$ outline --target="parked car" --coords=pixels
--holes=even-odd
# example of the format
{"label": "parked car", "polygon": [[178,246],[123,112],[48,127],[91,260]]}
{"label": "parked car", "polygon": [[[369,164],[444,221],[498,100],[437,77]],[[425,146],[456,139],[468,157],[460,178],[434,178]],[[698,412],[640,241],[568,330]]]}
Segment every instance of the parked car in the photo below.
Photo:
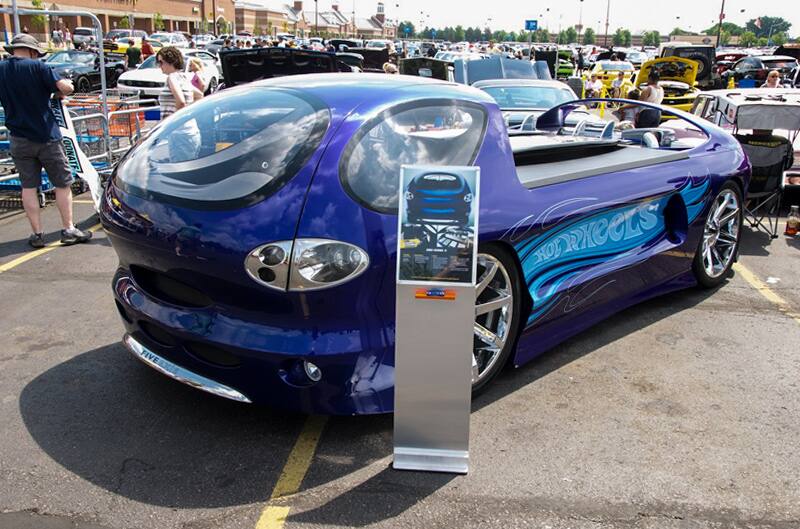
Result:
{"label": "parked car", "polygon": [[99,39],[97,37],[97,30],[91,27],[75,27],[72,32],[72,42],[74,47],[79,48],[83,46],[87,47],[92,47],[96,46]]}
{"label": "parked car", "polygon": [[[217,40],[215,36],[210,34],[201,34],[193,36],[193,39],[196,47],[200,49],[206,49],[207,45]],[[215,54],[217,50],[212,51],[208,50]]]}
{"label": "parked car", "polygon": [[726,85],[731,76],[736,84],[744,80],[753,81],[757,87],[766,82],[768,73],[773,70],[779,70],[783,79],[788,79],[793,71],[798,65],[797,59],[787,56],[762,55],[760,56],[750,56],[743,58],[738,61],[727,71],[723,73],[723,79]]}
{"label": "parked car", "polygon": [[637,83],[640,90],[646,86],[650,72],[654,71],[659,74],[659,86],[664,89],[664,96],[663,105],[688,112],[692,109],[695,99],[700,92],[695,86],[699,63],[693,60],[673,56],[664,58],[653,59],[644,63],[637,77]]}
{"label": "parked car", "polygon": [[226,88],[248,83],[256,80],[315,73],[353,72],[352,58],[341,60],[335,54],[324,52],[294,48],[268,47],[270,48],[239,49],[220,52],[220,59]]}
{"label": "parked car", "polygon": [[127,51],[129,44],[129,40],[133,40],[136,46],[141,47],[141,39],[147,37],[146,31],[131,29],[115,29],[106,33],[103,43],[104,50],[111,53],[116,53],[123,54]]}
{"label": "parked car", "polygon": [[584,78],[588,78],[592,75],[597,75],[600,80],[608,91],[612,90],[613,83],[618,77],[620,71],[624,72],[624,79],[627,84],[633,83],[637,78],[636,72],[634,66],[629,62],[621,60],[616,61],[606,60],[600,60],[595,63],[589,74],[584,74]]}
{"label": "parked car", "polygon": [[153,33],[148,39],[152,44],[157,43],[161,46],[172,46],[180,48],[188,48],[189,44],[185,37],[179,33]]}
{"label": "parked car", "polygon": [[[99,57],[96,53],[88,51],[70,50],[58,51],[47,56],[44,61],[60,78],[72,80],[76,92],[85,93],[101,88]],[[107,87],[114,87],[119,77],[126,71],[126,61],[124,57],[106,54],[105,58],[105,66]]]}
{"label": "parked car", "polygon": [[[117,87],[121,93],[138,94],[144,97],[157,97],[164,87],[166,82],[166,77],[157,64],[155,54],[147,59],[138,68],[122,73],[117,82]],[[207,86],[206,93],[209,94],[215,92],[219,86],[221,77],[216,56],[204,50],[182,50],[186,64],[186,73],[189,67],[188,59],[198,57],[204,65],[202,76]]]}
{"label": "parked car", "polygon": [[569,86],[559,81],[516,79],[495,79],[475,82],[472,86],[482,90],[491,96],[501,109],[505,122],[510,129],[520,128],[526,119],[535,119],[545,111],[564,102],[574,101],[578,98]]}
{"label": "parked car", "polygon": [[[694,127],[689,138],[670,136],[661,129],[615,132],[610,122],[598,134],[584,124],[569,128],[564,118],[587,102],[564,103],[539,116],[535,133],[508,136],[498,104],[487,94],[471,87],[411,76],[326,73],[270,79],[227,89],[172,116],[121,159],[101,201],[101,221],[120,259],[111,287],[126,331],[124,343],[137,358],[162,373],[198,388],[230,399],[322,414],[383,413],[393,411],[396,237],[401,165],[478,166],[481,171],[476,303],[473,361],[473,392],[481,391],[507,363],[522,365],[558,343],[629,306],[658,295],[697,284],[714,288],[724,283],[738,251],[742,195],[748,184],[748,162],[732,136],[696,117],[682,114]],[[251,70],[250,81],[263,75],[260,66]],[[221,56],[227,74],[229,53]]]}
{"label": "parked car", "polygon": [[205,44],[206,45],[202,48],[206,51],[215,55],[218,54],[224,45],[224,39],[216,39],[209,42]]}
{"label": "parked car", "polygon": [[743,58],[748,56],[748,54],[742,53],[727,53],[718,54],[716,58],[715,68],[718,75],[722,78],[722,74],[729,70],[736,62]]}
{"label": "parked car", "polygon": [[679,57],[693,60],[698,63],[698,69],[696,79],[699,87],[703,89],[708,89],[723,88],[723,81],[715,70],[716,50],[715,46],[709,45],[696,45],[676,43],[666,43],[662,45],[660,57]]}

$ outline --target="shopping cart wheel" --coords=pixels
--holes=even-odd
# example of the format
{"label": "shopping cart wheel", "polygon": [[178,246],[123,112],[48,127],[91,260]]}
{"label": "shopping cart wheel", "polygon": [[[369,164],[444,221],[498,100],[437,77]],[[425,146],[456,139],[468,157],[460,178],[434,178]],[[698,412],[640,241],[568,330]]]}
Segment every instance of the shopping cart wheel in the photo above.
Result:
{"label": "shopping cart wheel", "polygon": [[38,200],[40,208],[44,208],[46,205],[46,196],[44,192],[39,190],[38,195]]}

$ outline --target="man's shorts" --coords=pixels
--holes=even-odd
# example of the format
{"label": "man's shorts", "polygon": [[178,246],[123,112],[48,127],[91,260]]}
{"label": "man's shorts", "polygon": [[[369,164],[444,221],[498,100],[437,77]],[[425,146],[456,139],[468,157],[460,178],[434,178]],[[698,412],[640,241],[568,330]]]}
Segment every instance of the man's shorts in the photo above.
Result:
{"label": "man's shorts", "polygon": [[23,189],[38,188],[41,184],[41,172],[44,167],[51,183],[56,187],[61,188],[70,186],[74,179],[67,160],[61,140],[55,140],[45,143],[39,143],[14,135],[10,139],[10,153],[20,177]]}

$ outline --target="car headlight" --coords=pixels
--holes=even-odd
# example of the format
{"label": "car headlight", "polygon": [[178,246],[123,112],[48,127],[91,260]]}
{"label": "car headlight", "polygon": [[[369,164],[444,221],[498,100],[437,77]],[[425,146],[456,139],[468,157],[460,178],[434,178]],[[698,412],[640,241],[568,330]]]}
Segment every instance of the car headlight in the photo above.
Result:
{"label": "car headlight", "polygon": [[356,246],[342,242],[319,239],[300,239],[295,241],[293,252],[292,269],[289,284],[289,290],[310,290],[324,288],[336,285],[353,278],[361,273],[367,268],[369,261],[367,254]]}
{"label": "car headlight", "polygon": [[245,270],[252,279],[268,287],[280,290],[299,291],[315,290],[335,286],[358,276],[368,267],[369,257],[361,248],[348,243],[323,239],[298,239],[294,241],[281,241],[260,246],[251,251],[245,259]]}

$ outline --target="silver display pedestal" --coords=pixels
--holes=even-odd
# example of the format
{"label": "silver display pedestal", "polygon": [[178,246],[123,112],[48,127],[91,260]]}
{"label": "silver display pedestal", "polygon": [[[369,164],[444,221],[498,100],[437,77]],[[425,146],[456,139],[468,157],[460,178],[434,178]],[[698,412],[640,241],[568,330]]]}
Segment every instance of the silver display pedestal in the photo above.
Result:
{"label": "silver display pedestal", "polygon": [[471,381],[475,295],[475,288],[471,286],[450,286],[442,287],[453,299],[420,298],[421,292],[432,288],[398,283],[396,307],[394,451],[393,467],[397,469],[463,473],[468,473],[469,425],[471,406]]}

